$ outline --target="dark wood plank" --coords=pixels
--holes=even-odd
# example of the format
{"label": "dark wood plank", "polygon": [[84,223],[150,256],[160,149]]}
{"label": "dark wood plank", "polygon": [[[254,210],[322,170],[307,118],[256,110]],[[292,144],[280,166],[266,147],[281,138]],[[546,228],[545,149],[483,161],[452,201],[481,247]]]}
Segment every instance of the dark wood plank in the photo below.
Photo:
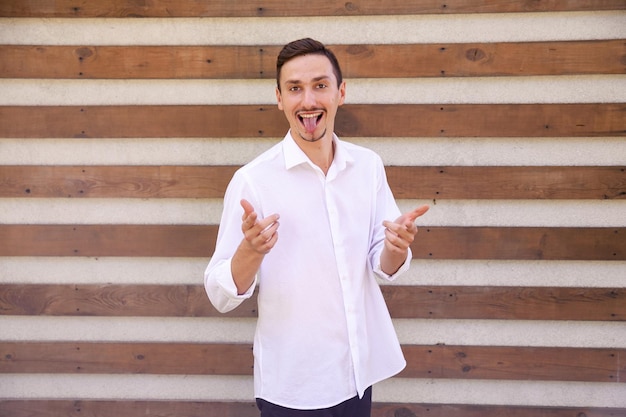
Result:
{"label": "dark wood plank", "polygon": [[398,376],[409,378],[438,378],[518,380],[622,382],[621,378],[626,372],[626,364],[620,363],[620,356],[626,355],[626,349],[540,347],[458,346],[435,345],[437,346],[405,345],[403,349],[408,365]]}
{"label": "dark wood plank", "polygon": [[523,167],[517,166],[498,167],[494,166],[456,166],[426,167],[388,166],[386,169],[388,180],[396,198],[425,199],[501,199],[511,200],[518,199],[605,199],[626,198],[626,167],[584,167],[530,166]]}
{"label": "dark wood plank", "polygon": [[6,166],[0,166],[0,197],[71,198],[84,197],[107,198],[222,198],[227,186],[238,166],[65,166]]}
{"label": "dark wood plank", "polygon": [[[626,288],[505,287],[470,286],[381,286],[391,317],[398,319],[462,319],[626,321]],[[122,317],[224,317],[211,306],[202,285],[144,285],[120,284],[114,285],[0,284],[0,315],[91,316]],[[257,300],[256,295],[231,312],[227,313],[226,317],[257,317]]]}
{"label": "dark wood plank", "polygon": [[[626,53],[626,43],[622,40],[597,40],[589,41],[490,43],[374,45],[329,45],[341,61],[344,78],[386,78],[492,76],[568,75],[577,74],[625,74],[626,66],[622,58]],[[259,79],[275,79],[275,58],[282,47],[273,45],[252,46],[109,46],[0,45],[0,78],[91,79]]]}
{"label": "dark wood plank", "polygon": [[478,286],[397,286],[380,286],[392,317],[397,318],[469,319],[530,320],[621,321],[626,321],[626,288],[516,287],[512,286],[500,287]]}
{"label": "dark wood plank", "polygon": [[[12,373],[127,374],[240,375],[251,375],[253,368],[252,344],[170,343],[109,343],[87,342],[0,342],[0,373]],[[437,378],[604,382],[620,382],[626,370],[626,363],[620,360],[626,353],[626,349],[593,348],[470,346],[423,345],[403,345],[407,366],[398,376],[408,378]]]}
{"label": "dark wood plank", "polygon": [[557,417],[626,417],[626,408],[612,408],[604,407],[600,408],[590,407],[545,407],[498,405],[439,404],[385,403],[376,403],[372,404],[372,417],[421,417],[425,416],[434,417]]}
{"label": "dark wood plank", "polygon": [[22,225],[0,225],[0,256],[113,256],[136,257],[146,256],[185,257],[210,257],[213,252],[217,233],[217,226],[193,225]]}
{"label": "dark wood plank", "polygon": [[245,2],[202,2],[190,0],[181,1],[155,0],[148,3],[140,3],[130,0],[103,0],[96,2],[85,2],[74,0],[4,0],[0,5],[0,17],[184,17],[265,17],[298,16],[345,16],[474,13],[535,12],[567,11],[621,10],[626,8],[622,0],[523,1],[479,0],[466,0],[462,2],[442,2],[438,0],[423,0],[418,2],[407,0],[388,0],[383,3],[377,0],[357,0],[349,2],[334,0],[325,0],[317,1],[312,8],[311,3],[304,0],[252,0]]}
{"label": "dark wood plank", "polygon": [[33,373],[110,374],[175,374],[198,375],[251,375],[253,368],[252,344],[168,343],[104,343],[60,342],[0,342],[0,350],[2,354],[0,361],[0,373]]}
{"label": "dark wood plank", "polygon": [[0,284],[0,315],[39,315],[62,316],[163,317],[257,317],[257,295],[243,302],[237,309],[223,315],[213,308],[202,285],[50,285],[40,284],[22,285]]}
{"label": "dark wood plank", "polygon": [[[410,137],[587,137],[622,136],[626,135],[626,103],[597,103],[593,104],[464,104],[460,105],[412,104],[352,104],[339,108],[336,130],[340,137],[375,137],[379,138]],[[0,106],[0,137],[17,138],[81,138],[258,137],[284,137],[288,127],[284,114],[274,105],[261,106],[249,105],[161,105],[140,106]]]}
{"label": "dark wood plank", "polygon": [[[626,260],[626,228],[527,227],[428,227],[420,227],[420,232],[412,247],[414,259],[482,259],[537,260]],[[110,256],[133,257],[139,256],[156,257],[209,257],[213,254],[218,225],[26,225],[2,224],[0,228],[0,256]]]}
{"label": "dark wood plank", "polygon": [[[55,417],[59,416],[72,417],[92,416],[105,417],[185,416],[190,417],[258,417],[259,413],[254,402],[212,402],[164,400],[158,401],[144,401],[122,400],[118,401],[74,399],[48,400],[33,400],[7,399],[0,401],[0,417]],[[372,406],[372,417],[416,417],[420,416],[441,417],[612,417],[626,417],[626,408],[567,407],[541,407],[455,404],[393,403],[374,402]]]}
{"label": "dark wood plank", "polygon": [[626,260],[626,240],[624,236],[626,228],[584,228],[516,227],[422,227],[412,247],[414,259],[502,259],[569,260]]}
{"label": "dark wood plank", "polygon": [[[435,167],[413,166],[387,166],[388,182],[396,198],[411,199],[579,199],[613,199],[626,198],[626,167],[616,166],[533,166],[529,167],[509,166],[449,166]],[[222,198],[237,166],[54,166],[28,165],[10,166],[0,166],[0,197],[59,198],[91,197],[96,198]]]}

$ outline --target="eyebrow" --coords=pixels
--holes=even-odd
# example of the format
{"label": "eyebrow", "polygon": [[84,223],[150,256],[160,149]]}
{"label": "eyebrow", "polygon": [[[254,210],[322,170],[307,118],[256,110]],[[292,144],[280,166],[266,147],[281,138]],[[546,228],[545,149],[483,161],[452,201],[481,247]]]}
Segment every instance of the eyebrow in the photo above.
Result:
{"label": "eyebrow", "polygon": [[[315,77],[311,80],[314,82],[318,82],[323,80],[330,79],[330,76],[326,75],[320,75],[322,76]],[[299,80],[295,79],[297,80],[287,80],[286,79],[285,84],[301,84],[302,82],[303,81]]]}

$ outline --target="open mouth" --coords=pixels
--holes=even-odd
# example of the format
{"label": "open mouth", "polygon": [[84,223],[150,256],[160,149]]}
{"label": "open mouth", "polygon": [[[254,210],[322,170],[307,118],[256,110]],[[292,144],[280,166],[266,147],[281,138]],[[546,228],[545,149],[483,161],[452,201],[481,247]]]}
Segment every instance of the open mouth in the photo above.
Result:
{"label": "open mouth", "polygon": [[317,112],[313,113],[299,113],[298,117],[300,121],[303,125],[307,133],[313,133],[322,117],[323,113],[321,112]]}

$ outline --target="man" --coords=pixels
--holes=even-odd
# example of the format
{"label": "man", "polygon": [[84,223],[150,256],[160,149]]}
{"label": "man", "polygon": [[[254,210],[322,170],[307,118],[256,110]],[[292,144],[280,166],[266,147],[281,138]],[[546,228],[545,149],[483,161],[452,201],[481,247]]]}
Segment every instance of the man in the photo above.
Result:
{"label": "man", "polygon": [[259,314],[254,344],[254,377],[255,395],[262,417],[285,416],[369,416],[371,409],[371,385],[401,371],[406,363],[375,276],[392,279],[408,269],[411,257],[410,245],[417,231],[414,220],[429,209],[425,205],[401,216],[388,185],[382,161],[373,151],[340,140],[333,132],[337,108],[344,103],[346,88],[336,56],[321,43],[310,39],[301,39],[285,46],[278,56],[276,95],[279,109],[285,113],[290,129],[283,140],[236,172],[225,194],[223,213],[215,251],[205,273],[205,288],[212,303],[221,312],[230,311],[252,295],[257,283]]}

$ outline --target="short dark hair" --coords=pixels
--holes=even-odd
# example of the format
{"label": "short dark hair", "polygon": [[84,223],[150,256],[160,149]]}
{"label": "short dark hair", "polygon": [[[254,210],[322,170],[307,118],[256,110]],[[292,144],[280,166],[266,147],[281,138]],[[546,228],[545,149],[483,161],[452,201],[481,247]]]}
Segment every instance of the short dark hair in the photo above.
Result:
{"label": "short dark hair", "polygon": [[276,76],[277,86],[280,92],[280,76],[283,65],[290,60],[296,57],[308,54],[319,54],[327,57],[331,63],[337,80],[337,88],[341,85],[343,79],[341,70],[337,59],[333,52],[325,47],[321,42],[308,38],[304,38],[289,43],[283,47],[277,58],[276,69],[277,67]]}

